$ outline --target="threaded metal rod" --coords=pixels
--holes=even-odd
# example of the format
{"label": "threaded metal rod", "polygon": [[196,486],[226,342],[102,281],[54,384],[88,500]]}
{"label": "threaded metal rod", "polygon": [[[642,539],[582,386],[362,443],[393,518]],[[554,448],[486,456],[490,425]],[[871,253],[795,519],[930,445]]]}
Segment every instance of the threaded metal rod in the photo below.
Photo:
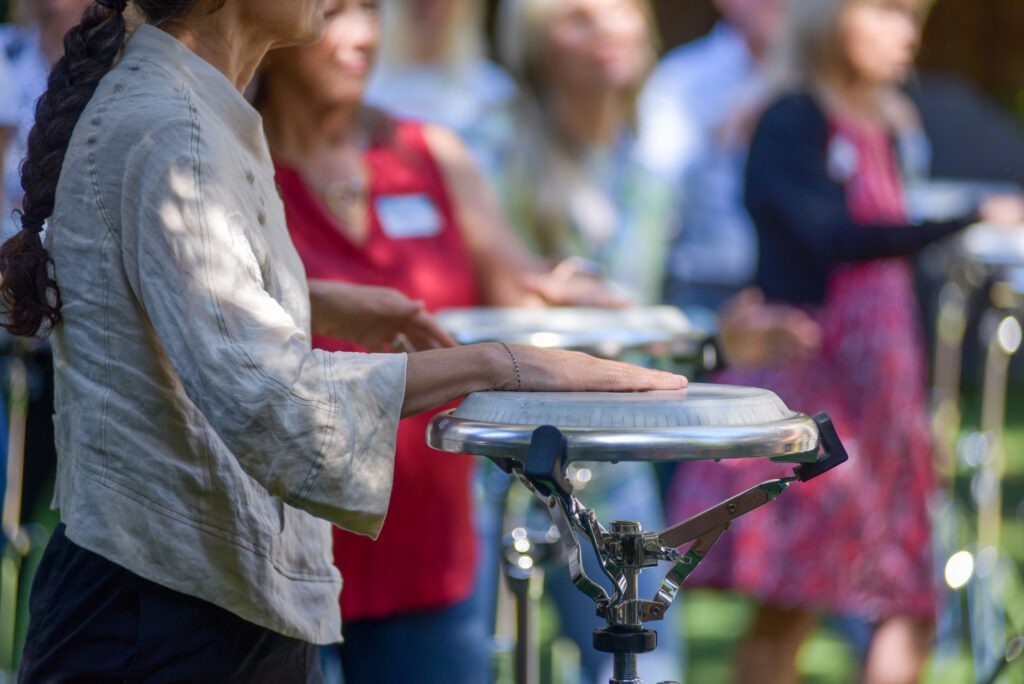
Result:
{"label": "threaded metal rod", "polygon": [[624,653],[626,654],[615,653],[613,661],[613,677],[610,684],[642,684],[638,674],[637,655],[634,653]]}

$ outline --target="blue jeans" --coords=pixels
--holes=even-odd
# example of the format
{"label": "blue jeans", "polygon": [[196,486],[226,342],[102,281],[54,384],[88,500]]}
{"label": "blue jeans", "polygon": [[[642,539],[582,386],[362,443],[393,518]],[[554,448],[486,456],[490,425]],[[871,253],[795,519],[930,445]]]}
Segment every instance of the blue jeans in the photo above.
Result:
{"label": "blue jeans", "polygon": [[325,674],[330,674],[332,654],[340,654],[345,684],[479,684],[487,682],[489,677],[488,654],[489,638],[479,611],[471,599],[454,606],[438,610],[406,614],[389,618],[346,622],[343,626],[344,645],[327,647]]}

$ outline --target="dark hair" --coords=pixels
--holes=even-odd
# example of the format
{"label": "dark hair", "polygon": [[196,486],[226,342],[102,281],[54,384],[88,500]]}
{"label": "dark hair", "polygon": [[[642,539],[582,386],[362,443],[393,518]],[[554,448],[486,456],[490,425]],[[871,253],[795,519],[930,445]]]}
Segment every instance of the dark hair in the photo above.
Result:
{"label": "dark hair", "polygon": [[[80,24],[69,30],[64,39],[64,54],[51,71],[46,91],[37,103],[34,124],[28,139],[28,152],[20,170],[24,195],[22,210],[18,212],[22,230],[0,247],[0,311],[5,317],[2,327],[13,335],[34,336],[46,325],[50,329],[60,321],[61,298],[58,287],[49,270],[52,260],[42,244],[41,233],[54,208],[57,183],[74,128],[102,78],[109,72],[125,41],[126,27],[124,16],[127,0],[97,0],[84,11]],[[199,0],[133,0],[149,23],[160,24],[183,17]]]}

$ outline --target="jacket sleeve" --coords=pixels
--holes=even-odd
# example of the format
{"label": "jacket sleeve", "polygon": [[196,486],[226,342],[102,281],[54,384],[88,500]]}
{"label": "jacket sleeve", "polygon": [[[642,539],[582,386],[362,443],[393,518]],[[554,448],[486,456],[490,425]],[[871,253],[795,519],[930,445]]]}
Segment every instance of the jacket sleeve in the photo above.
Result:
{"label": "jacket sleeve", "polygon": [[781,100],[765,112],[754,134],[746,171],[746,206],[759,230],[771,229],[780,231],[783,238],[806,257],[825,267],[843,263],[890,257],[908,256],[974,222],[977,216],[965,216],[950,221],[915,224],[887,224],[861,225],[854,222],[849,212],[843,186],[831,178],[828,172],[829,129],[822,112],[809,96],[791,96]]}
{"label": "jacket sleeve", "polygon": [[405,356],[331,353],[311,349],[310,333],[264,288],[264,270],[274,268],[275,254],[262,269],[249,236],[260,229],[240,179],[228,178],[217,157],[223,147],[204,145],[188,119],[149,135],[130,155],[123,184],[121,215],[122,259],[131,287],[186,394],[244,470],[272,494],[293,505],[350,530],[374,536],[379,533],[391,492],[396,434],[405,388]]}

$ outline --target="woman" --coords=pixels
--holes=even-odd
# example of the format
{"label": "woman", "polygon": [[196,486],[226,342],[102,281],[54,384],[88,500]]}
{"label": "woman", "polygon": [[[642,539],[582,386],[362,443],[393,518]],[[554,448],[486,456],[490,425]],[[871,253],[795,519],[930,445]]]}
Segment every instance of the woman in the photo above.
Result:
{"label": "woman", "polygon": [[669,189],[635,159],[636,98],[656,59],[656,39],[651,10],[643,0],[506,0],[501,6],[500,55],[522,87],[522,124],[517,128],[515,154],[507,160],[508,176],[501,181],[508,212],[530,247],[551,258],[584,257],[594,260],[637,304],[659,301],[668,236]]}
{"label": "woman", "polygon": [[[927,502],[933,487],[932,452],[926,413],[925,358],[910,262],[905,258],[977,220],[977,214],[942,223],[907,223],[894,136],[914,127],[915,111],[897,90],[912,65],[928,3],[924,0],[793,0],[775,78],[785,94],[764,112],[753,138],[746,176],[746,203],[760,236],[758,284],[770,301],[804,307],[821,326],[821,348],[809,358],[726,372],[724,381],[770,388],[797,411],[829,411],[851,453],[851,464],[811,485],[788,492],[781,500],[736,525],[723,540],[733,553],[717,550],[696,578],[752,594],[761,604],[736,662],[738,682],[796,682],[795,655],[821,612],[853,615],[878,625],[863,673],[866,682],[915,682],[921,674],[935,608]],[[786,472],[780,465],[699,464],[675,486],[676,518],[699,511],[723,492],[726,481],[751,483]],[[984,219],[1018,220],[1022,215],[1019,198],[994,198],[979,208]]]}
{"label": "woman", "polygon": [[[522,117],[500,187],[511,221],[532,249],[554,260],[581,256],[613,283],[624,297],[638,304],[659,303],[668,243],[670,189],[635,160],[635,100],[656,58],[656,36],[650,8],[643,0],[505,0],[500,6],[499,54],[520,85]],[[657,479],[648,463],[590,467],[585,497],[603,519],[641,520],[646,530],[663,525]],[[549,573],[549,585],[560,604],[563,629],[579,644],[588,681],[606,681],[611,658],[592,649],[592,631],[598,624],[588,600],[571,587],[563,573]],[[680,678],[682,641],[669,622],[659,625],[659,651],[646,655],[640,664],[653,680]],[[652,596],[656,589],[655,573],[646,573],[644,591]]]}
{"label": "woman", "polygon": [[515,127],[513,108],[516,97],[516,84],[503,69],[488,59],[485,26],[485,4],[476,0],[392,0],[383,4],[382,29],[382,52],[367,91],[366,102],[401,117],[441,125],[457,133],[473,153],[477,163],[488,177],[495,175],[511,141],[508,133]]}
{"label": "woman", "polygon": [[[317,0],[135,0],[146,21],[125,42],[124,0],[103,0],[87,8],[80,25],[71,30],[38,109],[23,173],[25,196],[22,229],[0,252],[7,330],[26,336],[52,326],[57,390],[55,406],[59,461],[55,501],[63,522],[45,552],[31,597],[31,620],[21,675],[23,681],[105,680],[148,681],[155,676],[182,681],[314,681],[319,677],[315,645],[337,641],[341,632],[337,602],[341,579],[330,558],[330,523],[373,536],[379,532],[390,494],[397,421],[476,389],[679,387],[681,380],[628,367],[518,347],[484,346],[389,355],[332,354],[310,348],[310,300],[303,269],[286,229],[259,116],[240,94],[270,47],[313,41],[323,32],[323,7]],[[320,291],[317,310],[333,309],[330,291]],[[317,330],[340,326],[344,319],[316,323]],[[39,238],[47,223],[47,249]]]}
{"label": "woman", "polygon": [[[391,118],[360,103],[377,52],[378,26],[376,4],[358,0],[327,0],[325,38],[316,44],[274,51],[262,69],[257,98],[274,159],[290,232],[310,278],[390,288],[433,309],[521,303],[533,294],[520,274],[535,265],[507,228],[465,149],[454,135],[436,127]],[[431,415],[425,414],[403,421],[399,427],[394,491],[388,517],[377,542],[335,530],[335,559],[350,588],[341,596],[346,640],[341,652],[347,684],[366,681],[477,682],[487,679],[487,637],[482,618],[468,600],[473,588],[477,555],[470,497],[471,457],[439,456],[422,439]],[[320,349],[354,351],[352,340],[318,335],[312,343]],[[407,572],[408,559],[416,558],[416,573]],[[527,280],[552,281],[551,276],[535,275]]]}

